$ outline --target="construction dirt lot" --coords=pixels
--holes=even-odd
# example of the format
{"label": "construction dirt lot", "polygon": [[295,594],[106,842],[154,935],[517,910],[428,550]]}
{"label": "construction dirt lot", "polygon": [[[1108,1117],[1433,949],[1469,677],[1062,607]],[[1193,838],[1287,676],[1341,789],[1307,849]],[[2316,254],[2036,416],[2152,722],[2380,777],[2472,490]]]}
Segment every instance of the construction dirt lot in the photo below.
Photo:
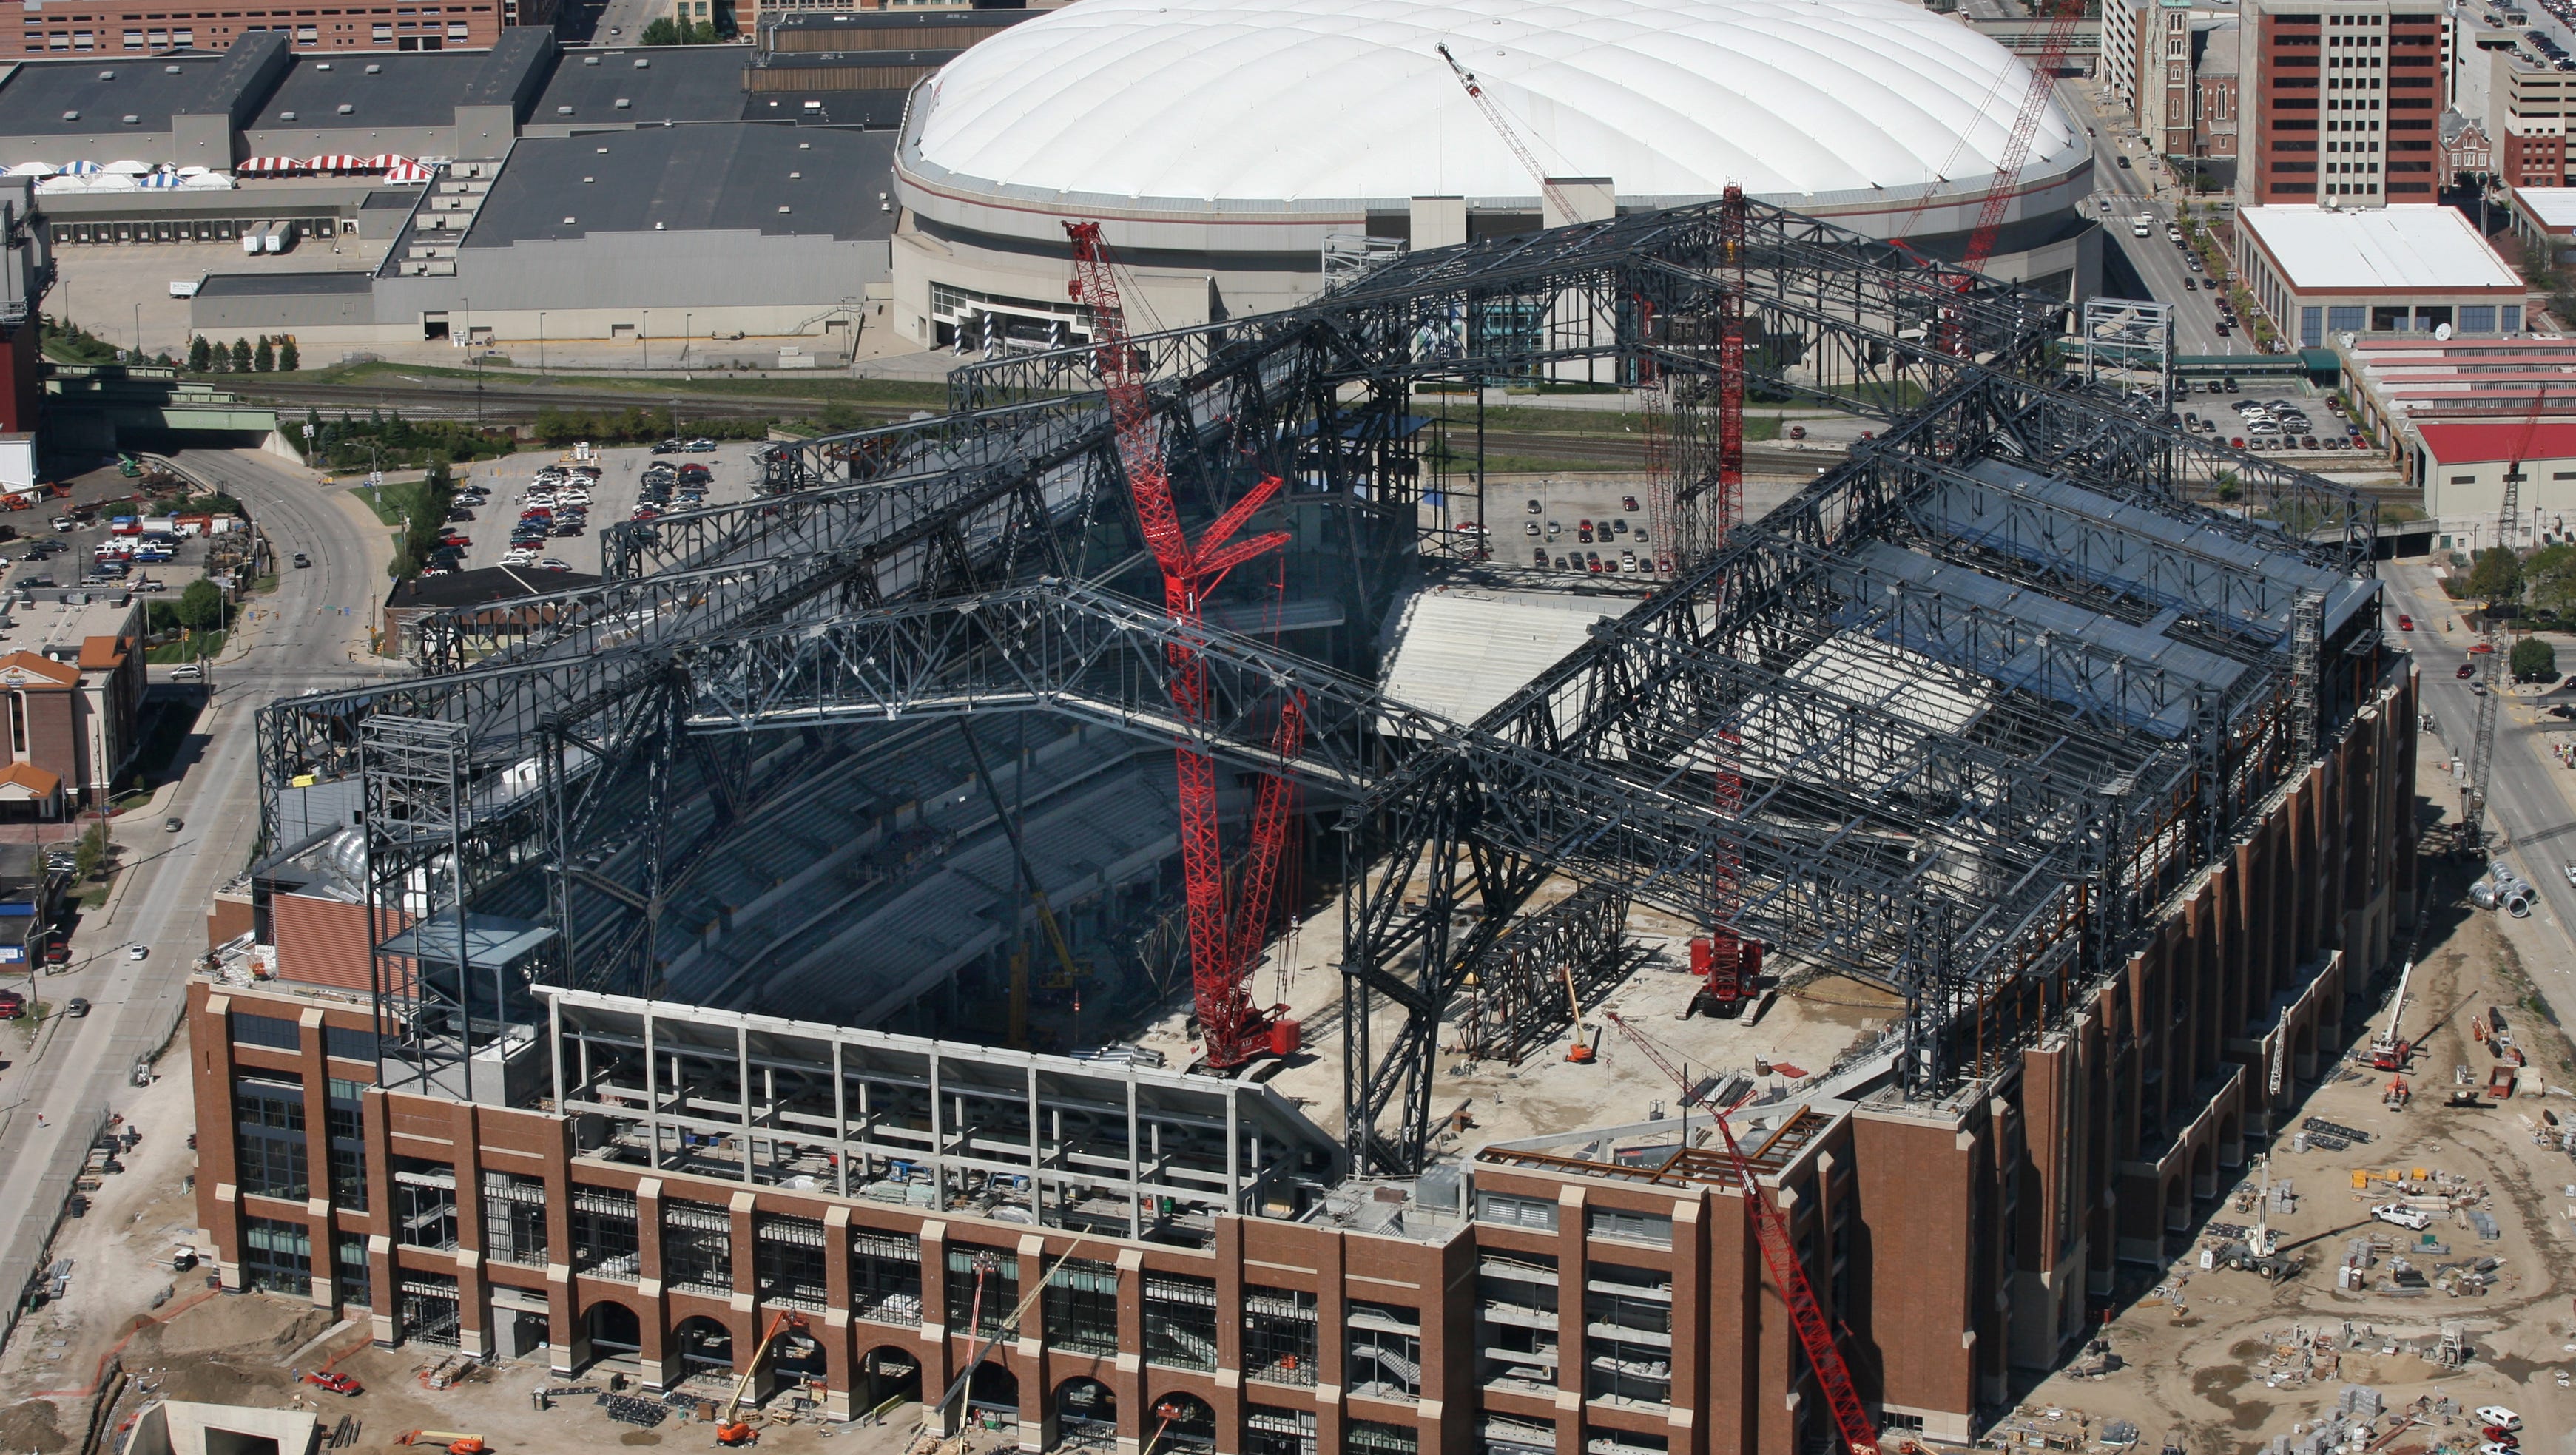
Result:
{"label": "construction dirt lot", "polygon": [[[2271,1207],[2280,1252],[2302,1266],[2281,1281],[2227,1267],[2225,1252],[2254,1226],[2265,1149],[2249,1138],[2244,1166],[2222,1170],[2219,1200],[2195,1205],[2192,1232],[2167,1234],[2165,1267],[2125,1266],[2100,1348],[2031,1388],[1988,1443],[2107,1450],[2106,1434],[2200,1454],[2470,1455],[2484,1440],[2472,1410],[2501,1404],[2523,1417],[2522,1446],[2534,1455],[2576,1453],[2576,1162],[2560,1139],[2576,1127],[2576,1054],[2535,991],[2529,967],[2570,964],[2565,928],[2470,907],[2465,893],[2479,866],[2427,857],[2419,901],[2427,908],[2400,1034],[2414,1044],[2404,1075],[2412,1097],[2401,1111],[2385,1104],[2390,1072],[2371,1069],[2370,1045],[2386,1026],[2397,975],[2365,988],[2345,1054],[2287,1117],[2270,1149]],[[2485,1094],[2499,1055],[2486,1035],[2498,1013],[2506,1024],[2504,1063],[2516,1049],[2526,1058],[2509,1097]],[[2446,759],[2427,753],[2418,792],[2428,805],[2451,799]],[[2341,1148],[2293,1137],[2314,1120],[2368,1134]],[[2374,1219],[2372,1208],[2407,1201],[2430,1217],[2422,1231]],[[2470,1106],[2450,1106],[2454,1090],[2475,1092]]]}

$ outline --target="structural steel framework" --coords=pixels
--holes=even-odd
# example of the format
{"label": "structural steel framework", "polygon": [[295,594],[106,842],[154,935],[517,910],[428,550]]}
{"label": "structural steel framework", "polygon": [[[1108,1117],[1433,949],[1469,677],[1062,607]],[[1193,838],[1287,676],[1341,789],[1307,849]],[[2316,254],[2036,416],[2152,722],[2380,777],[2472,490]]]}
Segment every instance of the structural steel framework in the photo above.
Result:
{"label": "structural steel framework", "polygon": [[[542,921],[561,934],[551,972],[567,986],[652,995],[670,898],[848,733],[997,710],[1066,713],[1300,779],[1342,811],[1348,1159],[1361,1173],[1413,1167],[1426,1139],[1437,1036],[1470,979],[1505,965],[1534,889],[1557,874],[1772,945],[1774,964],[1855,975],[1906,997],[1904,1091],[1947,1095],[2054,1017],[2304,754],[2335,737],[2377,662],[2372,503],[2314,477],[2171,430],[2048,370],[2063,307],[1759,204],[1711,204],[1396,258],[1301,309],[1130,340],[1178,507],[1193,531],[1275,475],[1288,487],[1254,522],[1294,536],[1279,592],[1335,606],[1354,627],[1322,662],[1228,629],[1262,608],[1249,587],[1188,632],[1208,702],[1187,721],[1170,708],[1175,635],[1130,509],[1094,349],[1073,348],[962,367],[946,415],[775,449],[762,499],[611,529],[599,586],[433,623],[414,681],[283,701],[262,711],[263,809],[273,836],[284,798],[363,778],[371,807],[398,788],[370,750],[381,718],[445,725],[453,829],[368,833],[378,911],[491,913]],[[1417,411],[1418,386],[1528,378],[1673,381],[1674,431],[1711,439],[1721,319],[1740,307],[1748,388],[1833,401],[1887,423],[1847,461],[1762,520],[1678,554],[1663,590],[1473,725],[1386,699],[1367,646],[1419,550],[1426,482],[1452,463]],[[1306,744],[1292,765],[1270,750],[1279,702],[1303,695]],[[2190,503],[2225,474],[2252,518]],[[435,1017],[386,1001],[415,1042],[446,1033]],[[1734,757],[1742,789],[1723,805],[1712,788],[1720,754]]]}

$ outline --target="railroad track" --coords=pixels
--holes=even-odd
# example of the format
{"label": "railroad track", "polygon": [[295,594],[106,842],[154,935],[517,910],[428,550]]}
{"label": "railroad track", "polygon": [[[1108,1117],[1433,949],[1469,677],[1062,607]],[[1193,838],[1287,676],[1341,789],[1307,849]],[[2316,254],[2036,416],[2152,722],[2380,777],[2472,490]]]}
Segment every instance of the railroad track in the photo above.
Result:
{"label": "railroad track", "polygon": [[[246,399],[282,407],[325,411],[373,409],[400,410],[409,418],[472,419],[478,414],[488,423],[514,423],[533,419],[541,409],[616,410],[677,405],[683,416],[734,418],[797,417],[817,413],[828,401],[820,396],[731,394],[693,391],[685,383],[669,389],[636,390],[485,380],[479,392],[473,380],[449,380],[432,377],[359,383],[305,383],[273,375],[229,386]],[[907,417],[917,405],[863,403],[852,406],[871,421]]]}

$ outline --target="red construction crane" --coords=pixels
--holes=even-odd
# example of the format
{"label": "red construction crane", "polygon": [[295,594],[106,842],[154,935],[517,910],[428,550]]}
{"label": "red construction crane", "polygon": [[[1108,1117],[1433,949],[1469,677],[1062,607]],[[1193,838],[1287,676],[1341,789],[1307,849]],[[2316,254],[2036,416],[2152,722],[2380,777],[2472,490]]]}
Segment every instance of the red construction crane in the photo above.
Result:
{"label": "red construction crane", "polygon": [[[2018,182],[2062,66],[2083,15],[2085,0],[2053,0],[2039,52],[2032,63],[2031,81],[1985,197],[1958,273],[1948,280],[1948,292],[1965,292],[1991,259],[2005,214],[2018,190]],[[1904,241],[1914,219],[1932,204],[1928,187],[1926,195],[1890,239],[1891,244],[1920,263],[1929,261]],[[1941,347],[1952,355],[1961,352],[1960,321],[1955,312],[1944,307],[1939,337]]]}
{"label": "red construction crane", "polygon": [[1961,265],[1969,274],[1981,271],[1992,256],[2004,215],[2016,192],[2020,173],[2026,165],[2037,130],[2085,9],[2084,0],[2054,0],[2037,58],[2033,62],[2031,82],[2000,160]]}
{"label": "red construction crane", "polygon": [[[1281,479],[1267,476],[1225,511],[1192,543],[1179,522],[1146,389],[1144,352],[1132,345],[1112,257],[1097,222],[1067,222],[1076,272],[1070,294],[1090,311],[1095,357],[1110,404],[1114,435],[1142,533],[1163,578],[1167,614],[1183,640],[1167,650],[1174,707],[1183,723],[1203,722],[1207,708],[1203,662],[1189,642],[1201,622],[1204,600],[1230,570],[1288,542],[1284,531],[1233,541],[1252,514],[1281,489]],[[1284,1055],[1297,1047],[1296,1024],[1253,1008],[1246,972],[1268,922],[1272,887],[1293,800],[1278,776],[1266,782],[1256,804],[1250,861],[1237,916],[1228,913],[1217,810],[1216,764],[1186,738],[1174,749],[1194,1000],[1209,1066],[1237,1067],[1265,1050]],[[1302,701],[1292,698],[1282,706],[1271,746],[1279,762],[1293,761],[1302,749]]]}
{"label": "red construction crane", "polygon": [[1734,1136],[1724,1111],[1700,1094],[1644,1034],[1615,1012],[1604,1011],[1602,1016],[1623,1033],[1648,1059],[1681,1087],[1683,1098],[1711,1115],[1723,1139],[1731,1172],[1741,1193],[1761,1252],[1850,1455],[1878,1455],[1879,1434],[1863,1405],[1822,1308],[1809,1283],[1783,1214],[1770,1200]]}
{"label": "red construction crane", "polygon": [[1543,168],[1494,101],[1483,89],[1475,76],[1460,63],[1443,42],[1434,48],[1449,66],[1494,131],[1538,184],[1546,204],[1560,217],[1570,221],[1575,215],[1573,207],[1560,189],[1547,177]]}

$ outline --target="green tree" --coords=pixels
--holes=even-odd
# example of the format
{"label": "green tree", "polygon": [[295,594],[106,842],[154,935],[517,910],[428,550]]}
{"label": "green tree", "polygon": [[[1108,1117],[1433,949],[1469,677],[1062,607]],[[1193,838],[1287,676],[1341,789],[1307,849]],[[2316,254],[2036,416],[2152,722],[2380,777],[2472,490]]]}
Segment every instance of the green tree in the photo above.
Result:
{"label": "green tree", "polygon": [[300,356],[297,344],[292,336],[283,339],[278,348],[276,367],[280,372],[294,372],[300,368]]}
{"label": "green tree", "polygon": [[2224,503],[2233,503],[2239,498],[2242,492],[2239,478],[2234,471],[2221,471],[2215,479],[2215,497]]}
{"label": "green tree", "polygon": [[2521,560],[2509,547],[2496,546],[2477,553],[2466,583],[2468,595],[2486,600],[2491,611],[2501,613],[2509,610],[2519,601],[2524,583]]}
{"label": "green tree", "polygon": [[2513,646],[2508,661],[2509,670],[2517,681],[2553,681],[2557,678],[2554,649],[2547,641],[2536,635],[2525,637]]}
{"label": "green tree", "polygon": [[74,853],[74,871],[76,879],[87,880],[95,878],[107,860],[109,848],[108,830],[104,819],[94,821],[80,839]]}
{"label": "green tree", "polygon": [[236,373],[245,373],[250,371],[252,363],[252,349],[247,339],[238,337],[230,349],[230,371]]}
{"label": "green tree", "polygon": [[201,577],[189,583],[182,593],[177,608],[180,625],[192,632],[209,630],[220,626],[224,621],[225,605],[221,591],[208,579]]}
{"label": "green tree", "polygon": [[268,336],[263,336],[259,339],[253,359],[253,367],[256,372],[266,373],[274,371],[277,362],[274,348]]}
{"label": "green tree", "polygon": [[207,372],[212,366],[212,347],[204,335],[197,335],[192,338],[189,346],[187,367],[194,372]]}
{"label": "green tree", "polygon": [[2554,544],[2537,550],[2523,562],[2525,598],[2533,609],[2560,617],[2576,615],[2576,546]]}

